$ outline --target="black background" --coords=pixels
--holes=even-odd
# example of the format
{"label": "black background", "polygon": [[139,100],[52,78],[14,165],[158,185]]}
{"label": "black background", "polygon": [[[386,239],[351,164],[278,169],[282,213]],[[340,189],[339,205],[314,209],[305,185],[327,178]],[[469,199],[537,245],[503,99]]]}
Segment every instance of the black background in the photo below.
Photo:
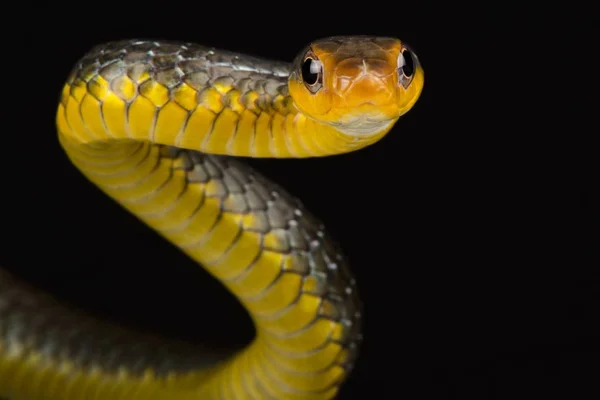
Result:
{"label": "black background", "polygon": [[94,45],[108,40],[137,37],[189,41],[271,58],[289,60],[310,40],[338,34],[374,34],[400,37],[416,51],[426,71],[425,89],[418,103],[379,144],[349,155],[309,160],[257,160],[250,163],[304,201],[339,241],[351,261],[365,305],[364,345],[356,367],[340,398],[471,399],[599,399],[600,276],[596,259],[599,215],[595,148],[590,140],[598,133],[598,123],[588,125],[583,117],[597,107],[593,85],[598,73],[595,57],[598,21],[590,11],[568,8],[552,10],[451,5],[435,8],[404,3],[347,3],[295,2],[288,4],[171,1],[164,5],[105,1],[46,7],[14,3],[15,10],[4,13],[2,64],[2,140],[0,157],[2,237],[1,265],[84,309],[127,325],[214,346],[239,346],[249,341],[254,332],[242,307],[202,270],[92,186],[70,165],[57,143],[54,119],[60,89],[73,63]]}

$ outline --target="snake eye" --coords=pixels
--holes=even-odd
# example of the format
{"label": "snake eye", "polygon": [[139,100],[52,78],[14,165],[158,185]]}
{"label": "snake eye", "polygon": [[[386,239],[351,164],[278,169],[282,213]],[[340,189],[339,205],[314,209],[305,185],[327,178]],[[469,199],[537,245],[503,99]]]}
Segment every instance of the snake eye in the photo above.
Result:
{"label": "snake eye", "polygon": [[398,70],[399,78],[401,83],[406,90],[412,81],[414,75],[415,69],[415,57],[410,50],[405,48],[401,52],[398,57]]}
{"label": "snake eye", "polygon": [[313,54],[309,53],[306,56],[302,64],[301,69],[301,73],[303,81],[305,85],[311,93],[316,93],[320,89],[322,85],[323,73],[323,69],[322,64]]}

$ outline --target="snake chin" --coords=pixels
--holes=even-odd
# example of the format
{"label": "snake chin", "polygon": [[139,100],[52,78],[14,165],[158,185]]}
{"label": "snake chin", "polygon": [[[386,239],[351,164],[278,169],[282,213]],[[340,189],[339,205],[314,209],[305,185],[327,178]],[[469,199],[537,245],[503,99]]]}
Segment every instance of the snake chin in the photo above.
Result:
{"label": "snake chin", "polygon": [[381,116],[361,115],[362,116],[357,116],[343,122],[334,124],[334,127],[341,132],[347,135],[361,137],[370,136],[381,132],[388,129],[395,121],[395,119],[385,118]]}

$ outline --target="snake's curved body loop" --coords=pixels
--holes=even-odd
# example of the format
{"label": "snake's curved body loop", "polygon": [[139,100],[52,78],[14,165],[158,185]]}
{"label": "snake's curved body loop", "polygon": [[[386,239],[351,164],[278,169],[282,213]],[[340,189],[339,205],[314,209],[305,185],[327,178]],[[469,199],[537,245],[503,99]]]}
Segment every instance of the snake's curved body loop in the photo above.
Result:
{"label": "snake's curved body loop", "polygon": [[77,63],[64,88],[57,114],[59,140],[70,160],[89,180],[219,279],[243,304],[256,324],[257,336],[246,349],[207,368],[206,353],[193,347],[131,332],[66,307],[0,270],[0,395],[12,399],[116,400],[151,399],[332,399],[354,365],[360,340],[361,312],[356,285],[343,258],[320,223],[283,190],[229,156],[270,157],[308,157],[332,155],[360,149],[382,138],[401,115],[410,109],[422,90],[423,74],[413,54],[396,39],[367,37],[336,37],[314,42],[290,65],[190,44],[128,40],[98,46]]}

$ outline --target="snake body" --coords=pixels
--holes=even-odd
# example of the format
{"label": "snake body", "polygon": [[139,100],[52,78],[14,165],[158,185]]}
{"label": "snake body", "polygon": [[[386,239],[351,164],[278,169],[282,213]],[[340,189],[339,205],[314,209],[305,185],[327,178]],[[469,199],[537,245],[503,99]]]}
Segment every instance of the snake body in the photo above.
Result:
{"label": "snake body", "polygon": [[206,269],[240,300],[252,317],[258,333],[251,344],[236,355],[218,360],[208,368],[205,352],[196,347],[130,331],[70,308],[0,269],[0,395],[12,399],[110,400],[157,399],[333,399],[351,370],[360,345],[361,309],[355,282],[343,257],[332,243],[322,224],[308,213],[299,201],[231,156],[295,158],[333,155],[361,149],[381,139],[418,98],[423,86],[423,73],[413,53],[397,39],[359,36],[329,38],[313,42],[290,65],[187,43],[130,40],[108,43],[94,48],[76,64],[64,87],[56,116],[59,141],[72,163],[95,185]]}

